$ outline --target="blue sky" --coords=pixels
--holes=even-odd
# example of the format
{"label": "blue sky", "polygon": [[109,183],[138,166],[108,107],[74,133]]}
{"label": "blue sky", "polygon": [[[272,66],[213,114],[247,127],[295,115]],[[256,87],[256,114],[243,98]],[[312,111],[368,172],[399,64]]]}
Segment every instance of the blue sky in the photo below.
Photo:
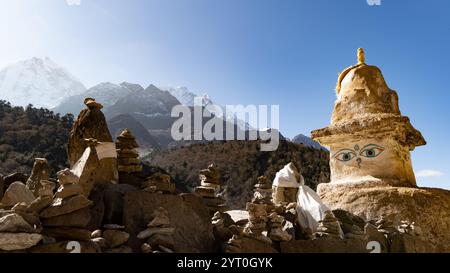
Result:
{"label": "blue sky", "polygon": [[449,88],[450,0],[381,0],[381,6],[369,6],[366,0],[291,0],[128,0],[81,0],[80,6],[70,6],[63,0],[0,0],[0,67],[16,61],[36,56],[48,56],[68,69],[89,87],[104,81],[118,82],[126,81],[139,83],[145,86],[151,83],[158,85],[185,86],[197,93],[208,93],[218,104],[280,104],[280,129],[288,138],[300,133],[308,135],[311,130],[326,126],[329,122],[335,96],[334,89],[338,72],[356,62],[356,48],[363,47],[366,52],[366,62],[380,67],[389,86],[399,93],[401,111],[411,119],[413,125],[422,132],[428,142],[427,146],[417,148],[413,153],[413,162],[416,173],[425,170],[418,178],[419,185],[449,188],[450,146],[447,141],[449,135],[450,101]]}

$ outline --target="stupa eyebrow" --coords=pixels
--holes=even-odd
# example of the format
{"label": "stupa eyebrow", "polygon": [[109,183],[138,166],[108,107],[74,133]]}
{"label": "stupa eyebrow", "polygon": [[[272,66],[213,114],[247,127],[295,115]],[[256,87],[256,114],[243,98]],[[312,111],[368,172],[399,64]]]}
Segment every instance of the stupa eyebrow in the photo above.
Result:
{"label": "stupa eyebrow", "polygon": [[362,151],[367,148],[373,146],[381,149],[385,149],[385,148],[377,144],[369,144],[365,145],[363,148],[359,149]]}

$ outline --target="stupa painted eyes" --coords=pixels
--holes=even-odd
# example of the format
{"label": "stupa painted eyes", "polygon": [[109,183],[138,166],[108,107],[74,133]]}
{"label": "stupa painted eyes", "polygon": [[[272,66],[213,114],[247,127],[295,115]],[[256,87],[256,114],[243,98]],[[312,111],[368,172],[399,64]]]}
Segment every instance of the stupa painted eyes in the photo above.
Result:
{"label": "stupa painted eyes", "polygon": [[360,150],[358,145],[355,145],[354,150],[352,149],[342,149],[337,152],[334,156],[334,158],[340,161],[345,162],[351,161],[351,160],[359,155],[360,156],[368,158],[374,158],[378,156],[384,151],[384,147],[374,144],[368,144],[361,149]]}

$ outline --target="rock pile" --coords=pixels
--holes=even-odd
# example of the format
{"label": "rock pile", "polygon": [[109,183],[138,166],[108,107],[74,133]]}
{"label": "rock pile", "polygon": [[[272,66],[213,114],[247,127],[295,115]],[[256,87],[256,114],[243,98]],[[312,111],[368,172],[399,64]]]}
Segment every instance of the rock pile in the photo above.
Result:
{"label": "rock pile", "polygon": [[287,231],[283,229],[283,222],[285,221],[284,217],[279,215],[275,212],[273,212],[268,216],[269,222],[268,224],[269,228],[268,236],[271,240],[276,241],[288,241],[292,239],[292,235],[287,232]]}
{"label": "rock pile", "polygon": [[328,239],[326,238],[335,239],[343,239],[343,233],[338,220],[337,219],[331,211],[326,211],[324,217],[320,222],[319,220],[319,225],[316,232],[313,233],[315,239]]}
{"label": "rock pile", "polygon": [[[89,231],[85,229],[90,220],[90,215],[89,208],[93,203],[85,197],[82,187],[78,184],[79,178],[68,168],[57,173],[59,186],[53,197],[51,204],[40,212],[40,216],[44,229],[44,233],[48,235],[65,239],[84,240],[89,240]],[[48,200],[48,194],[43,196],[44,200]]]}
{"label": "rock pile", "polygon": [[154,213],[152,220],[148,223],[147,228],[139,233],[137,237],[142,240],[148,240],[141,247],[142,252],[147,253],[151,252],[156,253],[161,252],[170,253],[174,252],[175,247],[175,243],[173,237],[174,231],[175,233],[175,228],[171,225],[168,211],[162,207],[159,207]]}
{"label": "rock pile", "polygon": [[207,169],[200,170],[199,178],[201,183],[201,185],[195,188],[195,193],[201,196],[205,204],[211,212],[211,215],[218,211],[223,212],[227,209],[224,199],[217,194],[220,190],[220,175],[214,164],[210,164]]}
{"label": "rock pile", "polygon": [[97,244],[101,248],[104,253],[130,253],[132,252],[131,248],[126,245],[128,241],[130,236],[127,232],[123,231],[125,227],[120,225],[112,224],[107,224],[103,226],[104,230],[96,230],[91,233],[91,241]]}
{"label": "rock pile", "polygon": [[147,178],[147,179],[142,185],[142,187],[144,191],[153,192],[165,193],[170,194],[175,193],[176,189],[175,184],[171,182],[171,178],[169,175],[158,172]]}
{"label": "rock pile", "polygon": [[244,228],[243,235],[259,240],[266,243],[271,244],[273,241],[262,232],[267,231],[267,223],[268,217],[265,204],[261,204],[248,202],[246,206],[246,210],[248,211],[249,215],[249,221]]}
{"label": "rock pile", "polygon": [[139,156],[137,149],[139,147],[134,137],[131,133],[129,129],[124,129],[117,138],[116,146],[118,157],[118,168],[119,172],[130,173],[142,172],[142,166],[138,158]]}
{"label": "rock pile", "polygon": [[272,193],[273,193],[272,189],[272,185],[268,179],[264,176],[260,176],[257,180],[257,184],[255,184],[254,189],[254,194],[252,200],[253,203],[265,204],[269,206],[273,206],[272,197]]}

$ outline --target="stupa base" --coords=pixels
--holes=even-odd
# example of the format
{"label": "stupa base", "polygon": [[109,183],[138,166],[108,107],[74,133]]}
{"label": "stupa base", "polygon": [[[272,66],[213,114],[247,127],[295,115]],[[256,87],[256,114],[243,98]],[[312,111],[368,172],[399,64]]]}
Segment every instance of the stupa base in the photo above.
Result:
{"label": "stupa base", "polygon": [[318,192],[324,203],[333,210],[338,209],[342,209],[352,213],[361,217],[367,221],[379,219],[382,216],[392,217],[395,223],[405,220],[412,222],[422,230],[420,237],[431,246],[425,251],[436,252],[450,252],[450,191],[441,189],[429,188],[396,187],[378,185],[374,187],[372,183],[367,183],[373,187],[364,187],[360,184],[348,183],[350,184],[341,183],[337,184],[320,184],[318,187]]}

